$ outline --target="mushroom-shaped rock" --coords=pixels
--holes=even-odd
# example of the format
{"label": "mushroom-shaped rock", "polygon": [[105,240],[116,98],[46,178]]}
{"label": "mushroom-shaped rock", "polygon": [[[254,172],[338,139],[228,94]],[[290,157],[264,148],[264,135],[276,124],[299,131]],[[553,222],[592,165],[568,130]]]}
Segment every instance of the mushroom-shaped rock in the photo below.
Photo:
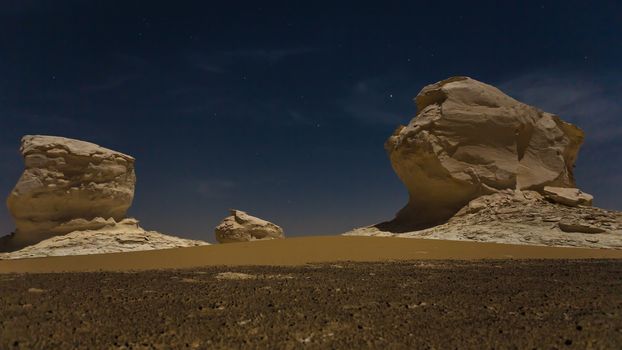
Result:
{"label": "mushroom-shaped rock", "polygon": [[420,229],[443,223],[472,199],[506,189],[542,191],[545,186],[566,187],[575,187],[573,168],[584,134],[580,129],[556,116],[515,100],[494,87],[467,77],[454,77],[424,87],[415,99],[417,107],[417,114],[408,125],[399,127],[386,143],[385,147],[389,155],[393,168],[409,191],[409,202],[389,224],[394,231]]}
{"label": "mushroom-shaped rock", "polygon": [[16,229],[14,240],[18,240],[25,244],[34,243],[54,235],[63,234],[77,230],[90,230],[102,224],[98,221],[112,219],[118,221],[123,219],[133,200],[135,183],[134,158],[124,154],[104,148],[92,143],[60,137],[58,136],[23,136],[20,150],[25,162],[25,170],[7,199],[7,205],[15,221]]}
{"label": "mushroom-shaped rock", "polygon": [[17,228],[15,233],[0,238],[0,259],[10,259],[45,256],[108,253],[206,245],[206,242],[185,239],[145,230],[140,227],[136,219],[124,217],[132,202],[135,184],[134,161],[132,157],[88,142],[52,136],[25,136],[22,140],[21,152],[25,160],[26,168],[19,181],[7,199],[8,206],[15,220]]}
{"label": "mushroom-shaped rock", "polygon": [[248,241],[277,239],[284,238],[283,229],[277,225],[272,223],[250,215],[243,211],[232,209],[229,216],[224,219],[215,229],[216,240],[220,243],[246,242]]}

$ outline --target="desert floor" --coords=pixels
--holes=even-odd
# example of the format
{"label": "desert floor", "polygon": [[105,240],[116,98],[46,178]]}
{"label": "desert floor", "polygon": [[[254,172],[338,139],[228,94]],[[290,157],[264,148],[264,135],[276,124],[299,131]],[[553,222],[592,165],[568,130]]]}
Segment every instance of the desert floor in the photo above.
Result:
{"label": "desert floor", "polygon": [[39,258],[12,260],[0,260],[0,273],[23,272],[73,272],[96,271],[127,271],[174,268],[188,268],[219,265],[237,266],[250,265],[271,265],[288,266],[312,263],[343,261],[364,262],[395,260],[442,259],[535,259],[539,258],[556,259],[613,258],[622,258],[622,250],[574,248],[564,248],[441,240],[385,237],[313,236],[315,237],[290,238],[281,240],[263,241],[152,251],[81,256],[74,256]]}
{"label": "desert floor", "polygon": [[[95,256],[0,261],[0,322],[0,349],[99,348],[344,348],[460,348],[534,348],[619,349],[622,345],[622,260],[620,251],[534,247],[408,239],[356,237],[316,237],[277,241]],[[18,271],[90,271],[98,268],[108,271],[60,273],[14,273]],[[339,248],[320,244],[342,244]]]}

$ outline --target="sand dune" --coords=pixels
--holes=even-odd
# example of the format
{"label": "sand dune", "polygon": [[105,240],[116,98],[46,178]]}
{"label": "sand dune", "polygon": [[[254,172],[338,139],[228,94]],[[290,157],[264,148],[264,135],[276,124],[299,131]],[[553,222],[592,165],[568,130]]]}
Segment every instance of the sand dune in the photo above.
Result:
{"label": "sand dune", "polygon": [[111,271],[123,271],[180,268],[221,265],[239,266],[246,265],[300,265],[310,263],[346,261],[377,261],[434,259],[547,259],[622,258],[622,250],[617,250],[532,246],[403,238],[365,237],[316,236],[277,240],[150,251],[80,256],[53,257],[0,261],[0,273],[23,272],[43,273],[48,272]]}

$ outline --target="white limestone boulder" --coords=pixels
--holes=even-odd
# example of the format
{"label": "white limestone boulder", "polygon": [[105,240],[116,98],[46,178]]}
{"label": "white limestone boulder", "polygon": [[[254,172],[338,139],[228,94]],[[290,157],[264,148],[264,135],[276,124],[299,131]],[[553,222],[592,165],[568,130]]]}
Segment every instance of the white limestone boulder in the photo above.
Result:
{"label": "white limestone boulder", "polygon": [[249,215],[245,212],[238,210],[232,209],[229,216],[225,218],[215,229],[215,235],[218,242],[223,243],[244,242],[260,240],[279,239],[284,238],[283,229],[277,225],[265,220]]}
{"label": "white limestone boulder", "polygon": [[[122,220],[133,199],[136,179],[134,169],[134,158],[125,154],[107,149],[92,143],[60,137],[35,135],[37,136],[23,136],[20,150],[25,161],[25,170],[7,199],[7,205],[16,223],[15,238],[27,243],[33,243],[52,236],[82,229],[91,229],[92,220],[98,217],[106,219]],[[85,220],[86,226],[80,227],[80,222],[75,219]]]}
{"label": "white limestone boulder", "polygon": [[134,218],[126,218],[126,212],[133,200],[136,178],[134,170],[134,158],[125,154],[107,149],[88,142],[53,136],[24,136],[20,149],[25,161],[25,170],[7,199],[7,204],[16,224],[16,232],[0,238],[0,259],[8,259],[46,256],[91,254],[185,247],[209,244],[205,242],[180,238],[142,229]]}
{"label": "white limestone boulder", "polygon": [[532,190],[541,192],[545,186],[564,187],[575,187],[573,168],[584,134],[579,128],[562,120],[557,116],[513,99],[494,87],[467,77],[454,77],[424,87],[415,99],[418,113],[407,126],[400,126],[387,141],[385,146],[394,169],[409,191],[409,204],[398,213],[392,224],[396,230],[421,229],[443,223],[471,200],[480,196],[495,193],[503,189]]}

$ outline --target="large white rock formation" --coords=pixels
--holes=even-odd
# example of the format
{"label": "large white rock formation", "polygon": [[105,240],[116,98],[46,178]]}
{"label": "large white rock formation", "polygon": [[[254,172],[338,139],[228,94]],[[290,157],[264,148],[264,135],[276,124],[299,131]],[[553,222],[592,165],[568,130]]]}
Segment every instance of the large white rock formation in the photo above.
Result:
{"label": "large white rock formation", "polygon": [[98,217],[117,220],[125,218],[126,212],[132,203],[136,179],[134,171],[134,158],[130,156],[87,142],[58,137],[56,136],[24,136],[20,150],[25,161],[25,170],[7,199],[7,204],[16,224],[15,239],[28,243],[37,242],[50,236],[68,233],[72,231],[92,228],[91,220]]}
{"label": "large white rock formation", "polygon": [[218,242],[222,243],[245,242],[259,240],[279,239],[284,237],[283,229],[277,225],[262,219],[249,215],[245,212],[238,210],[232,209],[229,214],[215,229],[215,235]]}
{"label": "large white rock formation", "polygon": [[408,205],[399,212],[394,220],[348,232],[344,235],[409,237],[541,245],[604,248],[622,248],[622,213],[592,207],[592,196],[576,188],[572,170],[584,136],[581,130],[556,116],[515,100],[494,87],[466,77],[455,77],[424,87],[416,98],[417,114],[408,125],[399,127],[387,141],[385,146],[394,169],[407,188],[410,199]]}
{"label": "large white rock formation", "polygon": [[494,193],[504,189],[531,190],[541,191],[545,186],[574,187],[573,167],[584,136],[581,130],[556,116],[515,100],[494,87],[467,77],[454,77],[424,87],[415,99],[418,113],[407,126],[400,126],[385,144],[393,168],[408,190],[410,199],[408,205],[399,213],[393,223],[396,229],[420,229],[443,223],[471,200],[480,196]]}
{"label": "large white rock formation", "polygon": [[[20,149],[25,163],[25,170],[7,199],[7,205],[15,221],[16,231],[11,235],[0,238],[0,252],[13,252],[1,256],[5,258],[31,256],[83,254],[127,251],[187,246],[208,243],[182,239],[144,230],[138,226],[138,221],[126,218],[126,212],[132,203],[136,180],[133,157],[88,142],[60,137],[35,135],[23,137]],[[15,250],[30,246],[20,253]]]}

